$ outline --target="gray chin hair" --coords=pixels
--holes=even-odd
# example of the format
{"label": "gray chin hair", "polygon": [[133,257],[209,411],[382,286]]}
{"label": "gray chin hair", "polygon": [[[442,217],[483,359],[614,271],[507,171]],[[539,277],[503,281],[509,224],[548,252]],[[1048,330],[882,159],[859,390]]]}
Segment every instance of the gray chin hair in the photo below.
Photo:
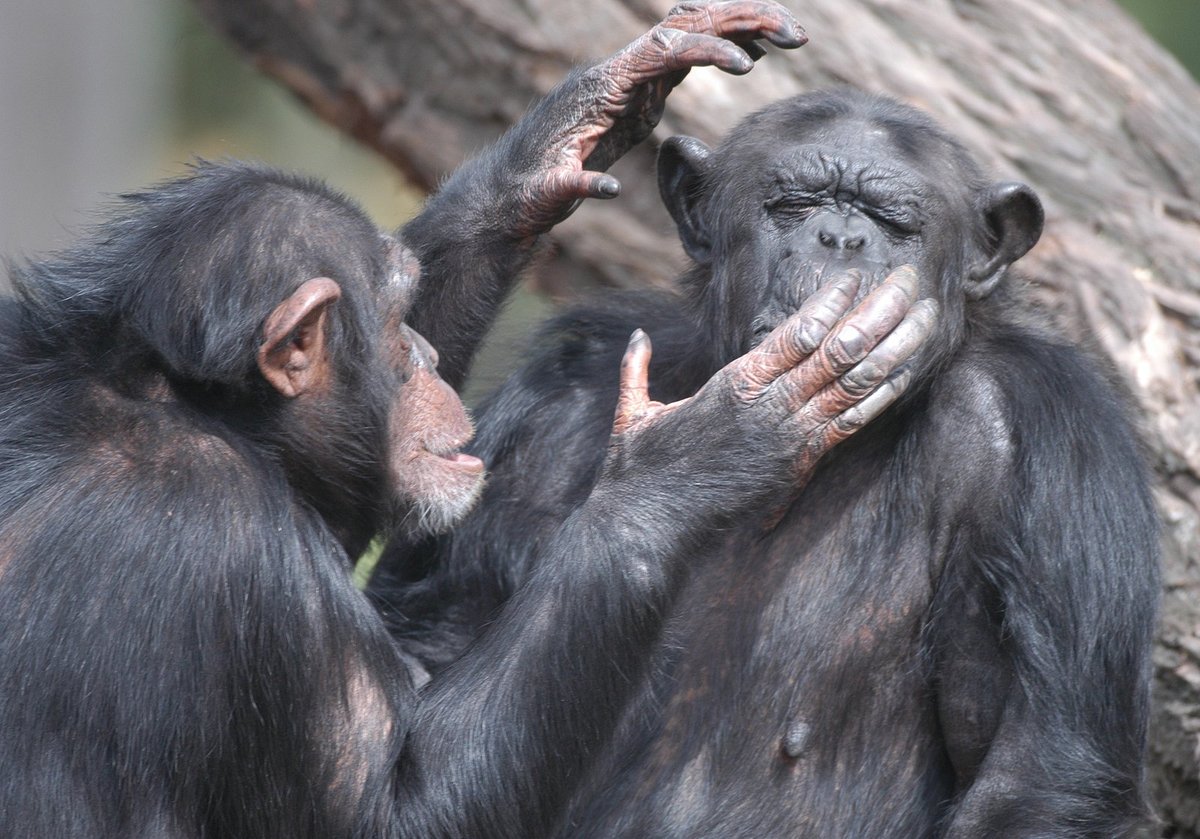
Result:
{"label": "gray chin hair", "polygon": [[426,494],[422,498],[410,501],[400,517],[398,529],[412,539],[444,533],[460,522],[476,504],[484,487],[484,477],[480,476],[479,480],[469,487],[459,487]]}

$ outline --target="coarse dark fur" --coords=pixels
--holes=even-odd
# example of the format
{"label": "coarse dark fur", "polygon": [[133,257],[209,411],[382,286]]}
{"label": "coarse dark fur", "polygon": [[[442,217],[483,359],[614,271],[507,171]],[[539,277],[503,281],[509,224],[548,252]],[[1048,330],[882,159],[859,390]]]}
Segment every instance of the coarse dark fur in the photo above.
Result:
{"label": "coarse dark fur", "polygon": [[[199,164],[190,175],[123,199],[93,233],[62,255],[13,269],[16,298],[0,301],[0,836],[255,839],[314,837],[537,837],[551,829],[590,755],[604,742],[638,677],[679,574],[681,550],[791,475],[798,451],[811,456],[824,414],[797,419],[787,385],[751,402],[730,391],[742,381],[727,374],[682,410],[625,424],[591,496],[534,548],[546,563],[467,653],[430,683],[418,659],[394,640],[349,575],[351,559],[380,531],[448,526],[478,493],[484,464],[459,452],[471,429],[460,401],[435,368],[455,385],[537,240],[585,197],[613,198],[620,186],[601,170],[652,131],[668,92],[698,63],[746,73],[757,37],[790,49],[805,41],[799,25],[778,4],[733,1],[682,7],[610,59],[571,74],[490,149],[458,170],[398,237],[379,232],[355,205],[318,183],[245,164]],[[892,293],[893,307],[863,324],[878,331],[903,319],[908,308]],[[792,368],[757,364],[772,384]],[[884,370],[908,354],[884,348]]]}
{"label": "coarse dark fur", "polygon": [[1141,455],[1122,401],[1091,360],[1022,311],[1001,279],[1041,232],[1041,209],[1028,187],[987,184],[961,147],[921,113],[881,98],[839,91],[786,100],[748,119],[713,153],[687,138],[671,140],[660,161],[660,182],[694,266],[684,278],[685,297],[634,293],[565,314],[545,327],[528,363],[478,410],[479,433],[473,449],[492,472],[480,508],[453,535],[393,549],[373,587],[397,633],[434,668],[451,661],[506,598],[544,570],[532,548],[583,500],[600,464],[616,394],[610,371],[632,327],[643,327],[654,341],[651,394],[664,402],[687,396],[834,273],[855,267],[873,284],[901,263],[911,263],[943,306],[938,335],[914,365],[917,380],[901,403],[826,458],[798,496],[782,493],[689,552],[684,590],[666,606],[665,622],[617,728],[557,823],[563,837],[1098,837],[1127,836],[1148,817],[1142,776],[1148,709],[1149,654],[1158,598],[1158,527]]}
{"label": "coarse dark fur", "polygon": [[[124,199],[108,221],[68,253],[15,270],[16,297],[0,304],[0,767],[0,836],[195,837],[531,837],[545,833],[639,673],[673,582],[681,545],[788,474],[788,454],[776,431],[710,408],[676,415],[635,441],[590,500],[541,545],[548,569],[458,664],[417,693],[412,662],[350,579],[350,557],[389,521],[389,416],[409,403],[433,404],[416,382],[437,380],[419,339],[396,354],[404,287],[396,240],[380,234],[356,207],[321,185],[247,164],[200,165],[191,175]],[[332,387],[316,413],[282,397],[254,367],[263,321],[305,278],[334,278],[342,290],[325,323]],[[426,211],[465,219],[451,190]],[[707,439],[703,460],[672,441]],[[482,236],[473,246],[503,262],[502,248]],[[460,283],[502,282],[482,269]],[[712,449],[729,450],[731,461],[714,469]],[[433,429],[448,418],[431,412],[417,419]],[[408,353],[417,366],[392,367]]]}

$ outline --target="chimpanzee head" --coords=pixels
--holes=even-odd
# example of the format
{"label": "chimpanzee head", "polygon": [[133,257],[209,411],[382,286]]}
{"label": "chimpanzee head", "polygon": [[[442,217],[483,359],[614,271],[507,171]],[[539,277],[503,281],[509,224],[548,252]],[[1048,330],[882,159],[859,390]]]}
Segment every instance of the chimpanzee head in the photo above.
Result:
{"label": "chimpanzee head", "polygon": [[[363,517],[339,502],[355,497],[359,511],[374,511],[359,529],[358,538],[399,527],[415,533],[440,531],[459,519],[471,507],[482,489],[484,466],[481,460],[460,451],[474,433],[458,394],[437,375],[438,353],[423,337],[404,322],[414,299],[420,268],[414,255],[395,237],[379,233],[359,211],[339,196],[326,217],[314,208],[309,210],[318,226],[280,230],[283,241],[301,234],[307,246],[319,240],[337,262],[293,273],[294,281],[311,273],[264,317],[256,354],[258,372],[283,401],[279,426],[292,456],[293,482],[328,510],[326,517],[336,530]],[[291,200],[314,200],[312,191],[295,194]]]}
{"label": "chimpanzee head", "polygon": [[48,346],[78,352],[80,365],[119,392],[141,399],[150,394],[178,399],[214,434],[250,442],[255,455],[280,464],[293,493],[322,515],[350,552],[359,550],[379,530],[401,524],[427,529],[443,527],[468,509],[481,488],[483,463],[457,451],[473,434],[459,397],[436,373],[437,355],[425,340],[404,324],[417,282],[417,261],[396,239],[380,232],[352,202],[321,184],[253,165],[201,163],[187,176],[124,199],[117,213],[89,240],[57,259],[34,264],[16,278],[18,289],[41,319]]}
{"label": "chimpanzee head", "polygon": [[1028,251],[1040,237],[1043,215],[1039,200],[1027,186],[1015,183],[987,184],[963,147],[920,112],[885,98],[846,91],[803,95],[777,103],[743,121],[714,152],[692,137],[673,137],[664,145],[659,160],[659,189],[678,227],[685,250],[698,266],[692,277],[709,323],[719,331],[725,357],[738,356],[791,313],[829,277],[854,269],[864,276],[860,297],[876,286],[892,270],[907,263],[915,267],[923,284],[921,296],[941,301],[940,337],[929,345],[944,349],[957,341],[963,327],[965,302],[988,296],[1010,264]]}

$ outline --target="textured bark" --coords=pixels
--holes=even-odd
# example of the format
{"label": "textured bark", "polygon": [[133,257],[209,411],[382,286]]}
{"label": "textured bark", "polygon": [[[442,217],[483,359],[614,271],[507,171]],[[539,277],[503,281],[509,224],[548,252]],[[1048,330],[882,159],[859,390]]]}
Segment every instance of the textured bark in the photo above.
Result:
{"label": "textured bark", "polygon": [[[700,69],[674,93],[656,139],[683,132],[712,143],[741,116],[777,98],[821,86],[846,84],[890,93],[932,112],[999,177],[1026,180],[1040,193],[1048,213],[1046,235],[1023,265],[1035,294],[1078,340],[1092,342],[1123,376],[1142,411],[1164,525],[1166,591],[1157,666],[1151,762],[1152,787],[1168,836],[1200,837],[1200,156],[1200,87],[1109,0],[790,0],[813,41],[797,54],[772,54],[745,80]],[[198,0],[210,17],[265,71],[289,87],[323,117],[379,151],[426,189],[515,120],[531,99],[546,92],[575,62],[599,57],[625,44],[664,15],[672,0]],[[619,201],[589,204],[556,232],[558,254],[541,267],[543,286],[561,292],[586,283],[668,283],[682,262],[672,227],[657,200],[650,145],[633,153],[615,170],[626,188]]]}

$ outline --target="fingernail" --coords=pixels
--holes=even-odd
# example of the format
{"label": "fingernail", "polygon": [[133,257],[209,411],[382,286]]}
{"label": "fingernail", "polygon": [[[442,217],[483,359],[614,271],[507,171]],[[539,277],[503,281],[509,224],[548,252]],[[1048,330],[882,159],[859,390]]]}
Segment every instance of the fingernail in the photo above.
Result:
{"label": "fingernail", "polygon": [[782,28],[781,35],[797,47],[806,44],[808,40],[806,32],[802,26],[794,20],[790,20],[786,22]]}

